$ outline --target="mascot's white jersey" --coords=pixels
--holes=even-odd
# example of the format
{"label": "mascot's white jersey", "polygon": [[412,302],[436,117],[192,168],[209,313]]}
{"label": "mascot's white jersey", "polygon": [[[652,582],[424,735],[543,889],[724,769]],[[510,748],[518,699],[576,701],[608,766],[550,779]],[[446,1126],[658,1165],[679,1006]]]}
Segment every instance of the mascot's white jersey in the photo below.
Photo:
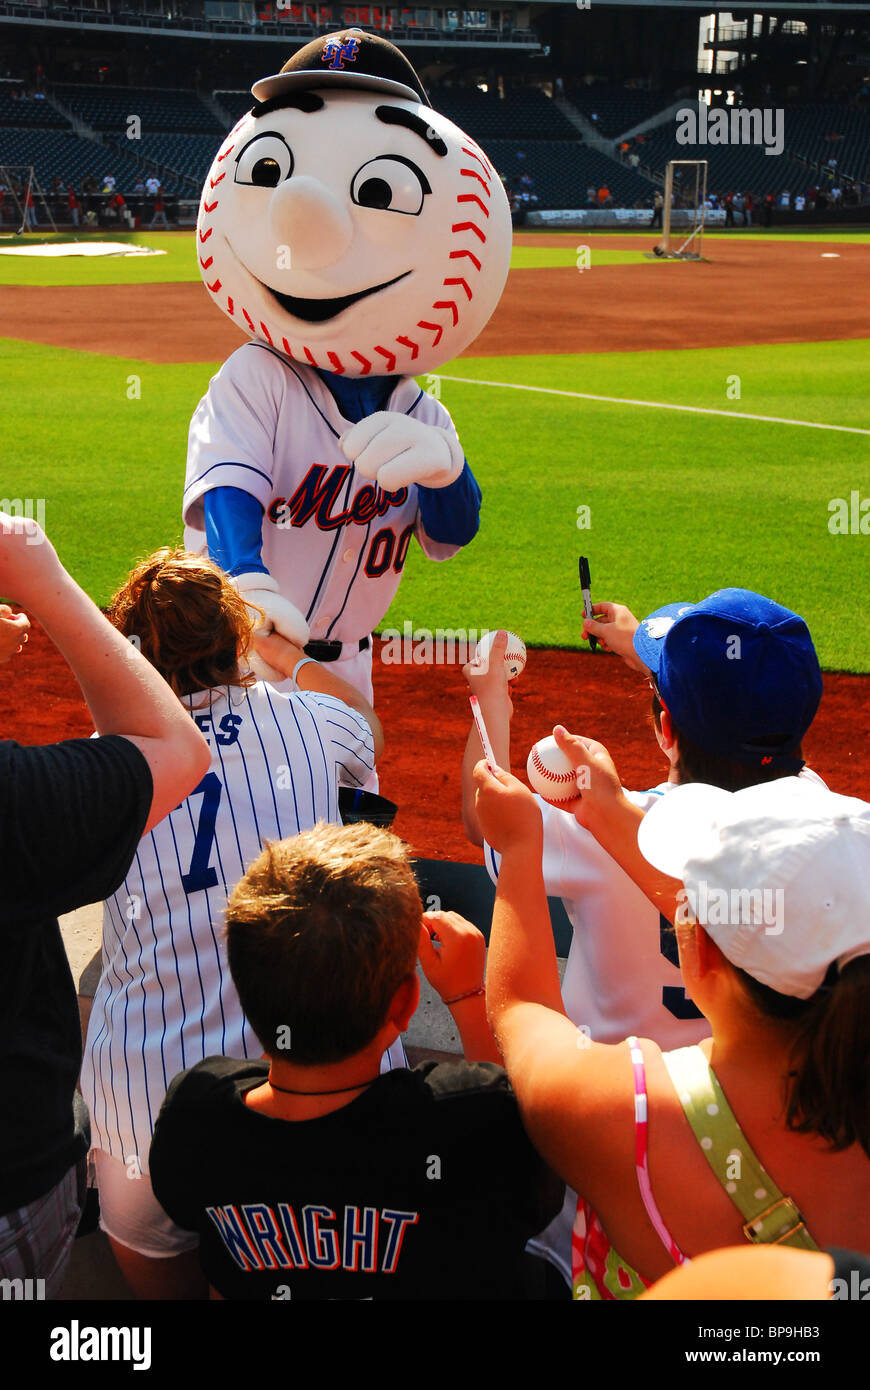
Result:
{"label": "mascot's white jersey", "polygon": [[[251,342],[238,349],[216,374],[191,423],[183,510],[186,548],[200,553],[205,549],[202,498],[215,487],[237,487],[257,498],[264,510],[262,560],[282,592],[308,619],[312,638],[356,642],[381,621],[397,589],[411,538],[414,534],[429,558],[443,561],[461,547],[432,541],[424,532],[419,518],[416,485],[388,494],[358,474],[337,445],[340,436],[351,427],[320,377],[310,368],[291,362],[264,344]],[[383,407],[455,432],[449,413],[410,378],[401,378]]]}
{"label": "mascot's white jersey", "polygon": [[211,749],[212,766],[195,790],[141,841],[123,886],[104,905],[102,975],[93,1001],[82,1069],[82,1092],[91,1114],[92,1145],[146,1172],[153,1127],[169,1083],[176,1074],[208,1056],[259,1057],[264,1049],[247,1024],[227,967],[222,922],[228,894],[261,850],[263,840],[289,837],[321,820],[339,823],[338,778],[358,787],[369,777],[375,756],[368,722],[341,701],[313,692],[284,695],[260,682],[248,690],[224,687],[185,698]]}

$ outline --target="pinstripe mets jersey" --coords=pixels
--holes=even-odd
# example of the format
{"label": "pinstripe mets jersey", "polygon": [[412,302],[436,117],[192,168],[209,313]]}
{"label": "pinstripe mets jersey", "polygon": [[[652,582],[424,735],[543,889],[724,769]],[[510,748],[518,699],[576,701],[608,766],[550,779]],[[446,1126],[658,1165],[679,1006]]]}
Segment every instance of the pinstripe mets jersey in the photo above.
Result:
{"label": "pinstripe mets jersey", "polygon": [[[370,633],[383,618],[397,590],[411,539],[415,535],[429,559],[447,560],[462,547],[427,537],[420,518],[416,484],[388,493],[358,474],[339,448],[338,438],[351,427],[323,380],[310,368],[290,361],[262,343],[248,342],[231,355],[214,377],[191,422],[183,509],[186,548],[201,554],[207,549],[202,497],[217,487],[235,487],[255,496],[264,510],[262,560],[283,594],[308,618],[312,638],[353,642]],[[410,378],[400,378],[384,407],[455,432],[449,413]]]}
{"label": "pinstripe mets jersey", "polygon": [[337,699],[313,692],[284,694],[261,682],[246,690],[229,686],[189,696],[184,700],[211,747],[211,767],[188,798],[141,840],[123,886],[104,904],[102,972],[91,1010],[81,1078],[82,1092],[91,1114],[92,1144],[131,1166],[130,1177],[146,1171],[153,1126],[169,1083],[176,1074],[208,1056],[260,1057],[263,1049],[244,1017],[227,965],[223,935],[223,916],[228,894],[261,850],[263,840],[287,838],[321,820],[339,823],[338,780],[359,786],[369,777],[374,761],[371,730],[363,717]]}

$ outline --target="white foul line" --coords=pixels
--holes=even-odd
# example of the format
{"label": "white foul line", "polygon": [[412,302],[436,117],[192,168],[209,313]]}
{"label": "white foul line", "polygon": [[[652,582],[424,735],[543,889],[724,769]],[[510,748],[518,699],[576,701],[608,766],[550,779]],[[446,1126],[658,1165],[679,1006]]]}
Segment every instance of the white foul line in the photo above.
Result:
{"label": "white foul line", "polygon": [[870,435],[870,429],[837,425],[734,411],[625,398],[621,398],[521,384],[462,378],[438,374],[439,379],[464,384],[483,385],[506,389],[512,389],[608,403],[625,404],[652,408],[720,416],[731,419],[735,418],[836,431]]}

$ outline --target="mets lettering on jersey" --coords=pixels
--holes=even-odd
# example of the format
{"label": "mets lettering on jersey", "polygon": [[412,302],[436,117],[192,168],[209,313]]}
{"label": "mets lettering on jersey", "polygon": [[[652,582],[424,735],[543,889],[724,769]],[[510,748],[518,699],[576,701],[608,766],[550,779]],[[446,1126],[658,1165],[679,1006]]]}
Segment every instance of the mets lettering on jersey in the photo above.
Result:
{"label": "mets lettering on jersey", "polygon": [[[396,593],[412,536],[416,536],[429,559],[449,559],[461,546],[432,540],[421,525],[416,484],[386,493],[357,472],[339,448],[338,439],[351,427],[321,378],[311,369],[286,359],[263,344],[251,342],[236,350],[213,379],[191,422],[184,504],[185,546],[200,553],[206,549],[203,498],[212,488],[238,488],[256,498],[264,512],[262,562],[285,596],[308,620],[313,638],[355,643],[379,624]],[[455,432],[447,411],[409,378],[399,378],[384,408]]]}
{"label": "mets lettering on jersey", "polygon": [[104,905],[102,974],[92,1005],[81,1077],[82,1091],[91,1114],[93,1145],[145,1173],[153,1126],[168,1085],[176,1074],[211,1055],[259,1057],[263,1048],[247,1023],[228,970],[222,928],[227,895],[261,850],[264,839],[284,839],[323,820],[339,823],[338,780],[359,786],[369,778],[374,761],[371,731],[365,720],[341,701],[311,692],[285,695],[260,682],[247,690],[223,687],[185,698],[209,745],[212,765],[192,794],[141,840],[123,886]]}
{"label": "mets lettering on jersey", "polygon": [[247,1272],[268,1269],[313,1269],[392,1274],[396,1272],[406,1231],[419,1221],[419,1212],[346,1205],[340,1213],[326,1205],[307,1204],[297,1211],[288,1203],[277,1203],[277,1210],[265,1203],[246,1203],[236,1206],[207,1207],[206,1211],[227,1250],[239,1268]]}

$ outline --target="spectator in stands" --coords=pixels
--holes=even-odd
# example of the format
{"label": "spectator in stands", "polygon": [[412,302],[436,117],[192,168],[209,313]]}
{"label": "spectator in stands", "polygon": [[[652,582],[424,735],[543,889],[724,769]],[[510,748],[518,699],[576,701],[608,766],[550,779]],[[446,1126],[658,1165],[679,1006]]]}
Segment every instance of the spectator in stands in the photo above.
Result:
{"label": "spectator in stands", "polygon": [[116,183],[115,176],[110,174],[104,177],[103,181],[102,192],[110,195],[114,193]]}
{"label": "spectator in stands", "polygon": [[764,221],[764,226],[768,228],[771,226],[775,202],[775,195],[771,192],[765,196],[763,209]]}
{"label": "spectator in stands", "polygon": [[586,198],[586,203],[588,207],[593,207],[598,205],[598,193],[597,189],[594,185],[590,185],[587,187]]}
{"label": "spectator in stands", "polygon": [[806,204],[806,199],[804,195],[796,193],[794,201],[794,211],[801,213],[804,211]]}
{"label": "spectator in stands", "polygon": [[726,227],[735,225],[734,216],[734,193],[729,191],[725,199],[725,210],[726,214],[725,223]]}
{"label": "spectator in stands", "polygon": [[162,187],[158,184],[153,207],[153,216],[150,225],[150,229],[154,229],[159,217],[163,225],[168,231],[169,225],[165,210],[165,202]]}
{"label": "spectator in stands", "polygon": [[632,168],[637,169],[640,163],[640,155],[634,150],[628,155],[628,161]]}
{"label": "spectator in stands", "polygon": [[663,210],[664,200],[662,192],[657,190],[654,196],[653,205],[653,214],[650,223],[650,227],[663,227]]}
{"label": "spectator in stands", "polygon": [[28,185],[25,197],[25,226],[35,229],[38,225],[36,216],[32,186]]}
{"label": "spectator in stands", "polygon": [[754,201],[751,192],[745,192],[743,201],[744,226],[752,226],[752,216],[754,205]]}
{"label": "spectator in stands", "polygon": [[[688,1257],[749,1241],[815,1250],[835,1245],[870,1253],[870,1205],[855,1198],[870,1186],[870,1083],[866,1065],[870,1003],[870,923],[866,911],[866,882],[870,867],[870,805],[787,777],[732,793],[704,786],[679,787],[653,807],[641,825],[641,845],[650,861],[675,876],[685,911],[677,917],[676,937],[686,990],[711,1023],[712,1038],[694,1047],[664,1053],[653,1041],[631,1037],[618,1047],[598,1044],[581,1035],[562,1009],[553,937],[541,873],[541,815],[534,797],[518,780],[481,762],[476,766],[477,812],[487,840],[503,853],[486,971],[488,1010],[527,1131],[540,1152],[580,1195],[574,1232],[575,1297],[630,1299]],[[782,885],[778,932],[748,927],[734,901],[758,880]],[[706,903],[707,879],[732,906],[724,914]]]}
{"label": "spectator in stands", "polygon": [[150,197],[155,197],[160,187],[160,183],[156,175],[151,174],[145,181],[145,192]]}
{"label": "spectator in stands", "polygon": [[779,199],[779,204],[780,208],[786,211],[790,209],[791,203],[791,195],[789,190],[786,189],[781,192]]}
{"label": "spectator in stands", "polygon": [[613,200],[609,187],[602,185],[598,190],[597,195],[599,207],[612,206]]}
{"label": "spectator in stands", "polygon": [[[209,764],[204,738],[158,673],[109,623],[62,567],[52,546],[34,520],[0,516],[0,592],[25,604],[72,668],[100,736],[29,748],[10,741],[1,742],[4,855],[2,900],[3,979],[7,1002],[0,1041],[4,1117],[0,1130],[0,1279],[45,1278],[45,1297],[57,1298],[80,1217],[85,1187],[89,1117],[75,1090],[81,1056],[81,1033],[76,994],[56,917],[115,891],[122,882],[142,834],[156,825],[196,784]],[[0,659],[8,660],[26,637],[27,619],[7,612],[0,619]]]}
{"label": "spectator in stands", "polygon": [[831,202],[835,207],[840,203],[842,195],[842,189],[838,182],[835,185],[831,187],[830,194]]}
{"label": "spectator in stands", "polygon": [[79,227],[80,215],[80,204],[74,187],[72,182],[70,182],[67,197],[67,203],[71,220],[75,227]]}
{"label": "spectator in stands", "polygon": [[[222,1298],[270,1301],[287,1279],[294,1299],[502,1300],[527,1298],[525,1242],[560,1208],[562,1192],[527,1140],[486,1023],[483,985],[484,943],[478,931],[453,913],[422,913],[418,888],[400,840],[376,826],[322,826],[267,847],[234,889],[227,910],[227,950],[233,981],[266,1056],[242,1062],[212,1057],[174,1080],[158,1118],[149,1161],[156,1194],[178,1225],[200,1235],[201,1262],[209,1283]],[[418,954],[426,975],[454,1011],[468,1062],[433,1063],[378,1076],[379,1058],[412,1017],[420,994],[415,968]],[[238,1260],[232,1246],[253,1216],[252,1200],[284,1224],[283,1240],[276,1226],[277,1260]],[[320,1235],[301,1214],[323,1209]],[[318,1258],[318,1244],[330,1241],[337,1258]]]}

